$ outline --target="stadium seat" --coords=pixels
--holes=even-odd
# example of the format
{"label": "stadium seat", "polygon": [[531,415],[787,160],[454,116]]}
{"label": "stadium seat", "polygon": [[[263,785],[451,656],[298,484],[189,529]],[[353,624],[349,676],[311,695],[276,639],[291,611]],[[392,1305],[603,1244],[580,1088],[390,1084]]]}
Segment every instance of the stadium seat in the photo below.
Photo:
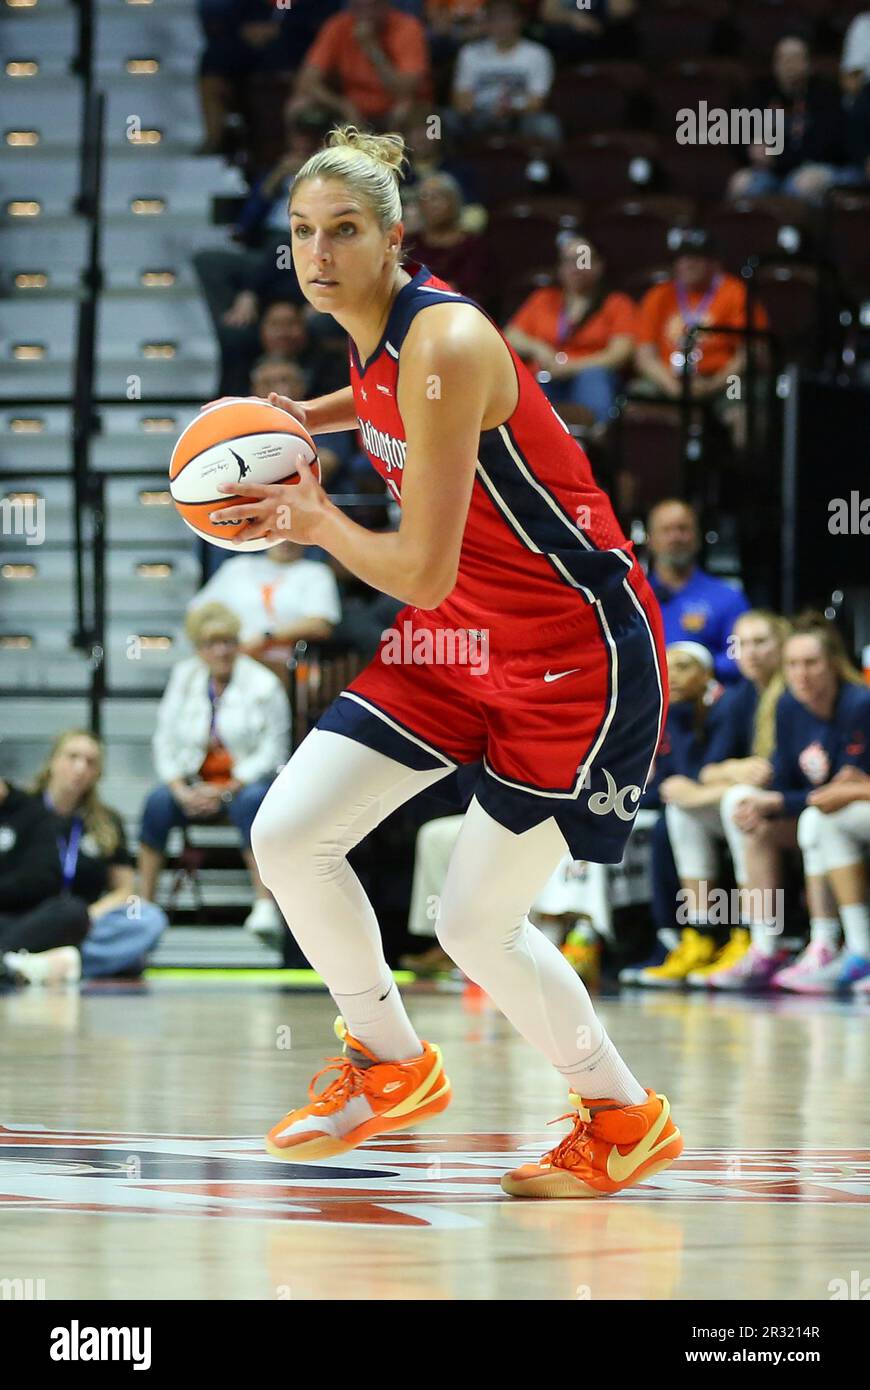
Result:
{"label": "stadium seat", "polygon": [[743,54],[766,55],[770,53],[779,39],[786,35],[801,34],[812,43],[817,25],[817,17],[806,8],[786,0],[753,0],[749,2],[736,5],[732,18]]}
{"label": "stadium seat", "polygon": [[657,136],[631,132],[611,132],[576,138],[564,146],[559,157],[559,167],[571,190],[587,201],[609,201],[647,191],[653,182],[660,151]]}
{"label": "stadium seat", "polygon": [[[194,553],[196,542],[190,530],[185,526],[171,502],[167,482],[160,478],[110,477],[105,480],[107,528],[109,543],[135,543],[157,546],[165,558],[172,559],[184,557],[182,566],[186,575],[188,569],[187,556],[191,557],[194,568],[190,571],[197,585],[200,580],[200,567]],[[163,474],[170,450],[168,444],[164,456],[154,460]]]}
{"label": "stadium seat", "polygon": [[[67,217],[74,212],[79,190],[79,173],[78,160],[62,153],[44,153],[24,147],[13,149],[5,147],[0,155],[0,213],[3,217],[3,225],[22,225],[35,226],[39,219],[51,217]],[[16,215],[14,207],[22,205],[35,204],[37,208]]]}
{"label": "stadium seat", "polygon": [[159,63],[159,73],[189,74],[191,56],[203,48],[203,35],[195,7],[164,0],[150,4],[146,10],[128,5],[123,6],[102,0],[97,21],[96,68],[99,79],[126,72],[129,60],[154,59]]}
{"label": "stadium seat", "polygon": [[241,82],[238,89],[239,111],[245,127],[245,141],[251,176],[256,178],[273,166],[285,150],[284,109],[293,86],[293,78],[281,74],[253,73]]}
{"label": "stadium seat", "polygon": [[628,268],[620,273],[608,273],[608,280],[612,287],[625,293],[639,303],[650,288],[669,279],[672,273],[672,269],[669,263],[662,262],[654,265],[649,264],[637,269]]}
{"label": "stadium seat", "polygon": [[473,173],[481,202],[488,207],[508,201],[531,199],[538,192],[549,192],[553,173],[552,151],[544,151],[528,144],[499,140],[484,144],[473,144],[462,150],[463,162]]}
{"label": "stadium seat", "polygon": [[739,166],[733,148],[716,145],[689,145],[663,140],[659,163],[665,178],[667,191],[693,197],[703,202],[719,202],[725,195],[729,179]]}
{"label": "stadium seat", "polygon": [[621,515],[644,515],[661,497],[682,496],[683,468],[681,457],[681,431],[678,411],[670,406],[629,401],[621,414],[616,435],[617,441],[616,473]]}
{"label": "stadium seat", "polygon": [[815,267],[785,264],[760,267],[757,277],[757,294],[769,315],[771,329],[775,335],[781,362],[813,365],[816,355],[817,321],[819,310],[819,276]]}
{"label": "stadium seat", "polygon": [[636,23],[640,55],[651,64],[671,60],[702,58],[710,54],[716,27],[716,20],[706,8],[694,5],[676,5],[668,8],[650,8],[639,14]]}
{"label": "stadium seat", "polygon": [[162,138],[157,146],[150,146],[148,150],[190,149],[202,140],[202,131],[200,109],[195,88],[188,82],[181,82],[157,74],[152,76],[130,76],[120,75],[104,80],[102,87],[106,94],[105,135],[108,149],[128,148],[131,143],[131,135],[138,136],[138,132],[159,131]]}
{"label": "stadium seat", "polygon": [[0,302],[0,357],[5,381],[11,389],[9,393],[24,400],[35,395],[65,395],[71,390],[72,370],[76,336],[76,306],[71,300],[46,300],[30,301],[19,298]]}
{"label": "stadium seat", "polygon": [[166,156],[158,146],[133,149],[112,156],[106,163],[102,203],[106,213],[135,213],[134,204],[141,200],[161,200],[165,206],[162,213],[152,214],[155,218],[168,212],[195,213],[207,221],[211,214],[211,200],[213,196],[239,196],[244,193],[245,186],[239,170],[228,168],[217,158],[186,158]]}
{"label": "stadium seat", "polygon": [[668,231],[675,226],[688,226],[691,222],[696,208],[691,199],[676,197],[654,197],[625,200],[595,210],[589,217],[588,228],[592,240],[606,260],[609,272],[618,275],[635,270],[647,260],[666,260],[668,256]]}
{"label": "stadium seat", "polygon": [[8,130],[33,132],[38,138],[38,144],[25,147],[31,155],[47,146],[77,151],[80,143],[83,98],[81,82],[75,77],[45,76],[40,74],[27,80],[16,80],[7,90],[7,104],[4,113],[4,145],[9,143]]}
{"label": "stadium seat", "polygon": [[72,424],[71,409],[63,407],[29,407],[22,405],[11,406],[5,405],[0,412],[0,468],[7,471],[16,470],[38,471],[63,467],[68,464]]}
{"label": "stadium seat", "polygon": [[193,552],[193,536],[182,525],[179,530],[191,538],[185,543],[180,533],[167,546],[140,533],[133,544],[120,547],[121,535],[111,516],[112,531],[107,559],[107,615],[111,620],[124,618],[133,623],[140,622],[145,613],[152,620],[177,626],[183,624],[186,607],[200,586],[200,566]]}
{"label": "stadium seat", "polygon": [[865,296],[870,290],[870,193],[841,190],[831,195],[827,212],[830,253],[850,294]]}
{"label": "stadium seat", "polygon": [[554,283],[554,273],[550,270],[535,270],[523,272],[509,279],[506,284],[501,297],[501,323],[507,323],[529,296],[536,290]]}
{"label": "stadium seat", "polygon": [[629,93],[615,83],[606,66],[586,65],[578,67],[560,69],[557,73],[547,101],[547,109],[559,118],[565,138],[595,131],[620,129],[629,124]]}
{"label": "stadium seat", "polygon": [[709,108],[730,108],[735,102],[736,94],[746,78],[746,69],[744,65],[728,59],[706,59],[702,60],[685,60],[670,65],[662,76],[661,83],[654,86],[652,93],[653,128],[672,138],[676,127],[677,112],[685,108],[697,110],[701,101],[705,101]]}
{"label": "stadium seat", "polygon": [[776,197],[744,198],[723,204],[709,213],[706,222],[720,250],[723,262],[727,269],[737,272],[750,256],[793,253],[806,250],[811,240],[811,214],[806,204],[797,198]]}
{"label": "stadium seat", "polygon": [[38,275],[45,278],[45,288],[17,290],[24,297],[77,294],[80,290],[82,269],[87,259],[88,227],[83,219],[71,216],[62,220],[54,218],[10,218],[0,224],[0,260],[7,283],[15,291],[17,278]]}
{"label": "stadium seat", "polygon": [[[10,17],[8,9],[0,29],[0,61],[5,69],[10,62],[27,60],[37,63],[39,77],[68,74],[76,46],[77,17],[72,6],[39,6],[37,13],[18,12]],[[15,79],[22,82],[29,79]]]}
{"label": "stadium seat", "polygon": [[491,253],[495,284],[503,286],[510,277],[528,270],[550,268],[558,257],[558,239],[560,235],[576,231],[579,225],[577,219],[569,214],[558,217],[546,217],[527,203],[521,203],[492,213],[487,229],[487,243]]}
{"label": "stadium seat", "polygon": [[[41,478],[37,476],[33,480],[18,478],[11,480],[0,480],[0,497],[8,497],[12,494],[31,494],[37,501],[45,540],[38,545],[30,544],[20,535],[4,535],[4,558],[14,556],[35,561],[56,550],[65,551],[74,541],[74,496],[72,479],[56,478]],[[18,594],[37,591],[30,585],[37,584],[42,574],[37,565],[38,571],[33,580],[11,582],[8,594],[11,602]],[[58,459],[54,466],[63,466],[67,459]],[[69,556],[62,553],[61,558],[68,564]]]}

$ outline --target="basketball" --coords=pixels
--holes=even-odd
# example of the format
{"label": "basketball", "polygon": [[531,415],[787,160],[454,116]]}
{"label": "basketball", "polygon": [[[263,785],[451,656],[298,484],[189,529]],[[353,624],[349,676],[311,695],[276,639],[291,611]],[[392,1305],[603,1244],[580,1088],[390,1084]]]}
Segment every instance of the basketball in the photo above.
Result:
{"label": "basketball", "polygon": [[184,524],[216,546],[238,552],[261,551],[281,542],[267,539],[237,540],[245,522],[210,520],[210,513],[249,500],[218,491],[221,484],[245,481],[259,483],[293,483],[298,481],[296,458],[302,452],[320,482],[320,468],[314,443],[304,426],[285,411],[257,398],[232,398],[207,408],[183,430],[173,450],[169,464],[170,493]]}

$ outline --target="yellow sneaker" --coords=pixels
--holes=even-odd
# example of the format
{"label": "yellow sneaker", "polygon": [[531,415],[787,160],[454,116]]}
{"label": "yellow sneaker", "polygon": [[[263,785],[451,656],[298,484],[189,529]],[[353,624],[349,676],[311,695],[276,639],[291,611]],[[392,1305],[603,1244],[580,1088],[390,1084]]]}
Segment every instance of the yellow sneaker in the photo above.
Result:
{"label": "yellow sneaker", "polygon": [[686,984],[695,987],[709,987],[709,977],[720,970],[729,968],[736,964],[748,951],[751,940],[750,929],[741,927],[732,929],[729,940],[714,957],[712,961],[691,971],[686,977]]}
{"label": "yellow sneaker", "polygon": [[712,937],[692,927],[685,927],[682,932],[679,943],[660,966],[650,967],[640,972],[637,983],[644,986],[661,987],[672,987],[682,985],[690,974],[711,963],[716,951],[715,943]]}
{"label": "yellow sneaker", "polygon": [[562,953],[579,976],[587,985],[597,987],[600,978],[601,956],[601,944],[594,930],[589,926],[582,924],[569,932],[561,949]]}

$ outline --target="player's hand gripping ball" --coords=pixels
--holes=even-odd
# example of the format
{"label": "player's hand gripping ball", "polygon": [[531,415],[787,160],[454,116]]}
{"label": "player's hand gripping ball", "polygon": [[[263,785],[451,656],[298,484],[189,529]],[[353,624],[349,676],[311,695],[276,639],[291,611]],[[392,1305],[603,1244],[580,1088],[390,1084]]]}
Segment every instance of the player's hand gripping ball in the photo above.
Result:
{"label": "player's hand gripping ball", "polygon": [[[208,406],[184,429],[173,450],[169,470],[171,494],[180,516],[190,528],[216,546],[237,552],[260,551],[288,540],[308,541],[301,515],[310,505],[312,489],[320,494],[321,471],[315,445],[304,425],[285,409],[262,399],[229,397]],[[300,526],[294,536],[292,491],[303,482],[299,497]]]}

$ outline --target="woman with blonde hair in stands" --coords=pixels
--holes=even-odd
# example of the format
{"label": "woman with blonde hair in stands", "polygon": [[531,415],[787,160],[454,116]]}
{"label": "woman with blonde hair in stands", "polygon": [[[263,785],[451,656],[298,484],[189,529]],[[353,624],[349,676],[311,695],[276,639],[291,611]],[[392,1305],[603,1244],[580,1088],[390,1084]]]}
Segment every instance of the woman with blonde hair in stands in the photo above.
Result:
{"label": "woman with blonde hair in stands", "polygon": [[[62,870],[62,892],[29,912],[26,919],[15,924],[16,945],[2,954],[5,968],[19,980],[35,984],[73,981],[84,976],[114,975],[140,969],[168,923],[164,912],[155,904],[136,894],[134,872],[120,815],[100,799],[99,784],[103,768],[103,750],[99,739],[90,731],[75,729],[60,733],[32,786],[51,814],[42,832],[54,836]],[[4,931],[1,939],[11,945],[11,939]]]}
{"label": "woman with blonde hair in stands", "polygon": [[[721,813],[722,798],[728,787],[741,783],[756,787],[767,786],[772,776],[775,706],[784,688],[781,672],[782,647],[791,629],[786,619],[766,610],[756,609],[743,612],[734,624],[731,644],[742,679],[724,692],[716,706],[715,725],[697,783],[671,795],[665,809],[668,831],[689,917],[697,927],[707,925],[709,891],[718,886],[720,850],[729,833]],[[689,985],[707,985],[714,974],[735,964],[749,948],[749,930],[742,921],[731,922],[729,913],[730,937],[713,959],[688,970],[685,979]],[[736,881],[741,886],[745,875],[741,836],[735,831],[729,836]]]}
{"label": "woman with blonde hair in stands", "polygon": [[[839,926],[835,901],[828,884],[819,817],[802,817],[813,793],[830,792],[870,771],[870,692],[848,657],[842,638],[834,626],[819,614],[807,613],[797,619],[783,649],[783,673],[786,689],[776,704],[773,774],[767,787],[741,782],[727,789],[722,802],[723,821],[732,844],[735,831],[745,860],[745,900],[751,937],[751,947],[735,965],[708,978],[715,989],[754,990],[769,987],[800,989],[836,959]],[[806,950],[791,964],[778,943],[783,927],[781,910],[772,906],[781,885],[781,850],[798,846],[802,850],[812,937]],[[836,971],[825,976],[831,988],[845,988],[867,972],[866,914],[856,913],[846,917],[848,951]],[[853,958],[865,961],[859,970]]]}

